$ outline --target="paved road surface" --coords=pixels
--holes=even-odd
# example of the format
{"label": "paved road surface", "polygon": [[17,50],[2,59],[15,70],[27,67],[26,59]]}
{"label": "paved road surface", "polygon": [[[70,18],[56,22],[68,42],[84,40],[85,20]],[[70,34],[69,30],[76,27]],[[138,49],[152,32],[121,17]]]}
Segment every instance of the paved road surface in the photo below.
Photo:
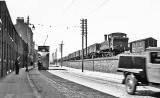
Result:
{"label": "paved road surface", "polygon": [[54,75],[46,71],[40,71],[40,72],[36,70],[31,70],[33,71],[30,71],[29,75],[39,93],[41,94],[43,98],[117,98],[111,95],[107,94],[106,94],[90,88],[83,86],[73,82],[67,80]]}
{"label": "paved road surface", "polygon": [[[51,70],[48,71],[53,74],[61,77],[68,80],[73,81],[79,84],[92,88],[102,92],[110,94],[118,97],[125,98],[145,98],[143,97],[151,98],[160,97],[160,89],[158,89],[151,87],[146,87],[138,86],[138,88],[136,94],[137,95],[128,95],[125,90],[125,85],[121,84],[122,78],[122,77],[118,75],[105,73],[90,72],[84,71],[82,74],[81,70],[73,69],[69,68],[69,69],[65,67],[58,67],[52,66]],[[57,70],[60,69],[66,69],[64,70]]]}

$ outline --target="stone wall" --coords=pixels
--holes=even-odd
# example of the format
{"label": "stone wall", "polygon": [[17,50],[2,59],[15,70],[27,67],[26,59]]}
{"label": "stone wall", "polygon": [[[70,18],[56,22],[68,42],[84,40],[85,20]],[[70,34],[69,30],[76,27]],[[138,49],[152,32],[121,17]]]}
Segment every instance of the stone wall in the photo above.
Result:
{"label": "stone wall", "polygon": [[[110,58],[92,59],[84,60],[84,70],[98,71],[101,72],[115,73],[117,71],[118,63],[118,57],[110,57]],[[82,69],[82,62],[81,60],[77,60],[75,61],[69,61],[63,62],[63,66],[65,66],[78,69]]]}

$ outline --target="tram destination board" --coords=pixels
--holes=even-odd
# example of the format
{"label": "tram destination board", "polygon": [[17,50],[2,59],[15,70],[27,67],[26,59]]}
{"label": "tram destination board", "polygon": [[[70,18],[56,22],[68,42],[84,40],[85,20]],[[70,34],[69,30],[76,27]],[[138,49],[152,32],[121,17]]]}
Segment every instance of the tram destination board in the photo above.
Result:
{"label": "tram destination board", "polygon": [[49,48],[51,47],[47,46],[38,46],[38,69],[41,70],[47,70],[49,67]]}

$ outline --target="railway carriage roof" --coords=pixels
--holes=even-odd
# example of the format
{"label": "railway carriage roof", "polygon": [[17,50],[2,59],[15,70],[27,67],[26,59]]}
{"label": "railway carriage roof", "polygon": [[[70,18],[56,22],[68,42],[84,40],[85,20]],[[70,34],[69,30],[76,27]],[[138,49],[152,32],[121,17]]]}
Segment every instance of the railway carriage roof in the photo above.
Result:
{"label": "railway carriage roof", "polygon": [[147,37],[149,38],[143,38],[145,39],[136,40],[129,43],[141,42],[139,41],[144,41],[150,39],[155,40],[157,40],[151,37]]}

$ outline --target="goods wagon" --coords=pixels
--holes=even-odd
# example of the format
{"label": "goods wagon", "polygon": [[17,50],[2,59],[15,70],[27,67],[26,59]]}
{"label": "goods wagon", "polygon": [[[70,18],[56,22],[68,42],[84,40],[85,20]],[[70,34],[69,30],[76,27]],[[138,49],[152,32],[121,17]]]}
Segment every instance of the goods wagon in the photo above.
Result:
{"label": "goods wagon", "polygon": [[157,47],[157,40],[151,37],[143,39],[142,39],[131,42],[130,43],[130,52],[133,53],[137,53],[146,51],[146,48],[151,47]]}
{"label": "goods wagon", "polygon": [[92,54],[94,57],[98,57],[99,56],[100,48],[100,44],[99,43],[95,43],[95,44],[89,46],[88,49],[88,57],[91,58],[92,58]]}
{"label": "goods wagon", "polygon": [[80,59],[80,50],[79,50],[75,52],[75,58],[76,60]]}
{"label": "goods wagon", "polygon": [[75,55],[76,53],[74,51],[72,54],[71,52],[68,56],[69,61],[70,60],[74,60],[75,59]]}

